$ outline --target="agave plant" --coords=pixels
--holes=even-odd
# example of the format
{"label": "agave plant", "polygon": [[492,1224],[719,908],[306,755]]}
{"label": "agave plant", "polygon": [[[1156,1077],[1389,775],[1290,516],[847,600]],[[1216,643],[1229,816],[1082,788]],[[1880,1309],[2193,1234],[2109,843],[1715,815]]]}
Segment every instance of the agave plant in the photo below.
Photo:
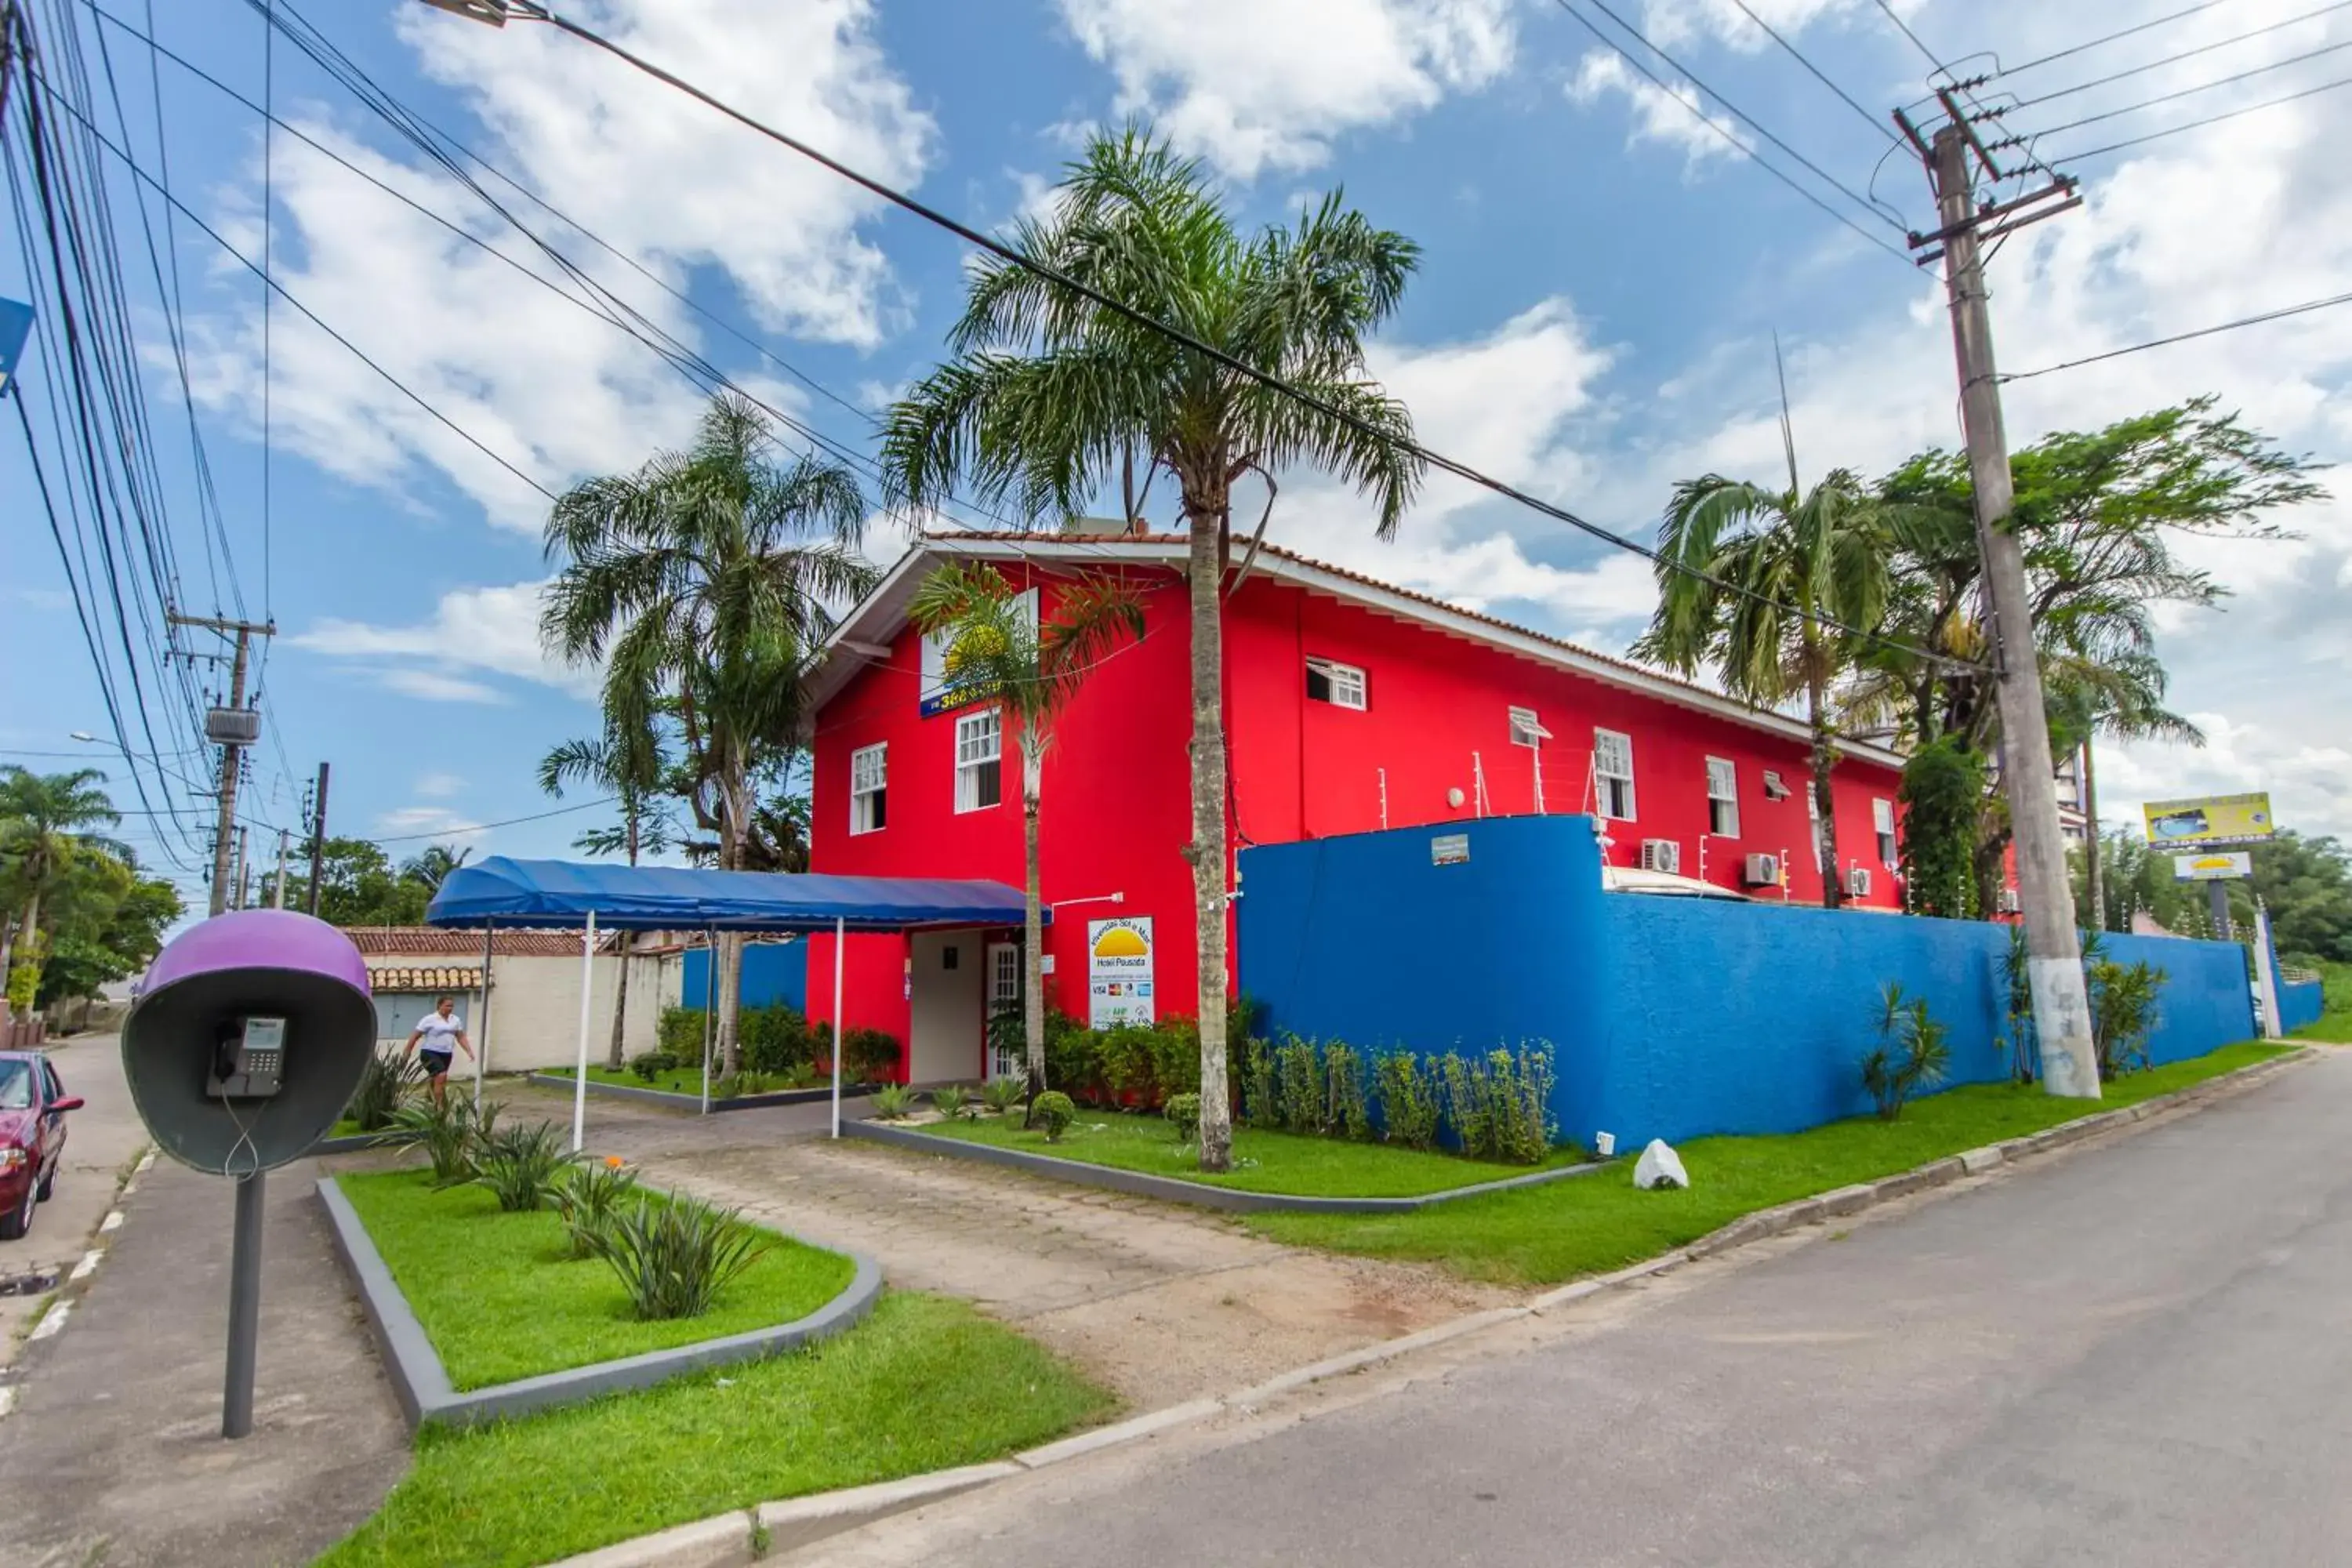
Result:
{"label": "agave plant", "polygon": [[572,1164],[552,1192],[553,1202],[567,1232],[573,1258],[584,1258],[599,1255],[613,1218],[620,1210],[623,1201],[635,1192],[637,1173],[617,1155],[608,1155],[598,1164]]}
{"label": "agave plant", "polygon": [[422,1064],[410,1058],[390,1056],[379,1051],[371,1054],[344,1113],[364,1133],[381,1132],[392,1127],[403,1104],[424,1079]]}
{"label": "agave plant", "polygon": [[484,1132],[478,1138],[470,1180],[491,1190],[503,1212],[531,1212],[546,1206],[564,1184],[565,1173],[580,1157],[564,1148],[564,1138],[553,1123],[544,1121],[530,1126],[517,1125]]}
{"label": "agave plant", "polygon": [[930,1096],[932,1107],[941,1120],[953,1121],[963,1115],[966,1103],[966,1091],[961,1086],[945,1086],[934,1089]]}
{"label": "agave plant", "polygon": [[900,1121],[907,1117],[914,1104],[914,1091],[903,1084],[884,1084],[872,1094],[871,1102],[874,1116],[879,1121]]}
{"label": "agave plant", "polygon": [[989,1080],[981,1089],[981,1100],[989,1110],[1001,1115],[1005,1114],[1021,1105],[1026,1095],[1027,1085],[1024,1079],[1017,1075],[1004,1075]]}
{"label": "agave plant", "polygon": [[647,1321],[698,1317],[709,1310],[726,1286],[759,1259],[767,1249],[760,1233],[741,1223],[739,1210],[722,1209],[688,1196],[677,1195],[660,1203],[641,1195],[634,1208],[614,1211],[595,1243],[595,1251],[612,1266],[628,1295],[635,1317]]}
{"label": "agave plant", "polygon": [[496,1114],[494,1108],[478,1114],[472,1103],[458,1096],[438,1103],[425,1098],[402,1106],[394,1115],[387,1135],[390,1142],[422,1150],[430,1163],[436,1185],[455,1185],[472,1179],[478,1141],[490,1135]]}

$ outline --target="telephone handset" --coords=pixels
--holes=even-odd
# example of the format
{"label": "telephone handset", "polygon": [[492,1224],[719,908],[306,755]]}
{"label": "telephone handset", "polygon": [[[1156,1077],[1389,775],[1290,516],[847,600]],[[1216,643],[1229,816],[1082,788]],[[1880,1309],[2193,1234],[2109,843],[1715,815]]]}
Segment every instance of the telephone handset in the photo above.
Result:
{"label": "telephone handset", "polygon": [[216,1037],[215,1052],[205,1090],[211,1098],[266,1098],[281,1091],[288,1021],[284,1017],[244,1016],[224,1024]]}

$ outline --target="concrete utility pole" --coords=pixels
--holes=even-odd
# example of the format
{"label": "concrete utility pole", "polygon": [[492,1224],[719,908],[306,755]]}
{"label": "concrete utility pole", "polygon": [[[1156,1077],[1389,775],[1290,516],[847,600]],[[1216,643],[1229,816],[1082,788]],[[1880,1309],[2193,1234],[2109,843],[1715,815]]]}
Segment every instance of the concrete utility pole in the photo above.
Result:
{"label": "concrete utility pole", "polygon": [[1950,89],[1938,94],[1950,119],[1927,144],[1900,111],[1895,119],[1925,157],[1938,207],[1939,232],[1911,237],[1914,247],[1941,243],[1961,388],[1961,409],[1971,473],[1985,600],[1999,664],[1997,689],[2001,726],[2001,776],[2011,808],[2034,1018],[2045,1089],[2055,1096],[2096,1099],[2100,1088],[2021,547],[2006,523],[2013,506],[2013,487],[1994,358],[1980,248],[1982,240],[2080,205],[2072,180],[2062,179],[2017,201],[1979,208],[1974,201],[1971,156],[1995,179],[2002,178]]}
{"label": "concrete utility pole", "polygon": [[252,635],[274,636],[274,625],[170,614],[166,617],[170,625],[211,630],[235,637],[229,709],[215,710],[207,724],[207,737],[221,746],[218,802],[208,914],[217,916],[226,910],[231,892],[236,799],[243,746],[251,742],[252,735],[240,737],[216,721],[223,713],[245,714],[245,688]]}
{"label": "concrete utility pole", "polygon": [[315,918],[319,913],[330,773],[330,764],[324,762],[320,764],[316,784],[312,821],[309,886],[307,899],[307,912]]}
{"label": "concrete utility pole", "polygon": [[281,827],[278,831],[278,845],[272,905],[275,909],[283,910],[285,906],[286,886],[289,835],[287,829]]}

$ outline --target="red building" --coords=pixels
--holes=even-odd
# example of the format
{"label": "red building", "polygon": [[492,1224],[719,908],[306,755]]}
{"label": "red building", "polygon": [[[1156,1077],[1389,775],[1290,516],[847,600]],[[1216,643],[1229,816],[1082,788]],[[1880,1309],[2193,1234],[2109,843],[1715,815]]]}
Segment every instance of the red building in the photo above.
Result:
{"label": "red building", "polygon": [[[1589,813],[1602,821],[1608,867],[1672,872],[1759,898],[1819,902],[1822,881],[1811,829],[1807,731],[1802,722],[1502,621],[1268,547],[1225,607],[1224,684],[1232,784],[1229,827],[1235,847],[1507,815]],[[1058,587],[1078,573],[1123,574],[1144,594],[1147,631],[1096,669],[1065,712],[1045,764],[1041,834],[1042,893],[1057,912],[1045,938],[1048,998],[1080,1017],[1089,1016],[1089,921],[1143,918],[1152,921],[1150,969],[1129,963],[1118,1005],[1191,1015],[1197,1004],[1190,866],[1188,611],[1181,536],[953,535],[927,536],[842,623],[812,680],[814,870],[831,873],[1024,879],[1018,758],[988,707],[942,710],[938,654],[908,622],[906,605],[922,575],[950,558],[986,560],[1052,606]],[[913,1079],[970,1078],[985,1070],[982,1028],[989,1005],[1018,997],[1018,932],[967,931],[848,939],[844,1020],[908,1038]],[[1899,756],[1848,742],[1833,779],[1841,869],[1858,904],[1899,908],[1894,828]],[[816,939],[810,953],[813,1007],[829,1017],[831,941]]]}

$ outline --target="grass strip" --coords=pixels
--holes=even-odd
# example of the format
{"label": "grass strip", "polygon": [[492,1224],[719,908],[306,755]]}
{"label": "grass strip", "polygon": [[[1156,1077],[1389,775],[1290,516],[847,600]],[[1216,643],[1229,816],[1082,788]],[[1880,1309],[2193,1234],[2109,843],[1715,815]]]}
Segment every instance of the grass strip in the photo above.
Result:
{"label": "grass strip", "polygon": [[460,1391],[795,1321],[845,1289],[855,1270],[851,1259],[778,1235],[749,1269],[730,1284],[715,1310],[700,1318],[654,1321],[636,1321],[613,1268],[598,1258],[573,1259],[561,1221],[553,1212],[500,1213],[490,1192],[478,1186],[433,1189],[428,1173],[404,1170],[341,1175],[338,1180]]}
{"label": "grass strip", "polygon": [[1877,1179],[1964,1151],[2161,1095],[2280,1055],[2288,1047],[2244,1042],[2108,1083],[2100,1103],[2054,1098],[2035,1086],[1969,1085],[1911,1102],[1895,1123],[1861,1117],[1789,1135],[1707,1137],[1677,1145],[1694,1184],[1688,1190],[1647,1192],[1633,1188],[1629,1168],[1406,1214],[1373,1215],[1266,1215],[1248,1216],[1249,1226],[1277,1241],[1372,1257],[1436,1264],[1468,1279],[1514,1285],[1549,1285],[1621,1268],[1685,1244],[1749,1213],[1856,1183]]}
{"label": "grass strip", "polygon": [[1161,1116],[1083,1110],[1058,1142],[1048,1143],[1041,1132],[1022,1128],[1019,1115],[925,1123],[909,1131],[1243,1191],[1317,1196],[1414,1196],[1514,1177],[1579,1162],[1587,1157],[1575,1149],[1562,1149],[1540,1165],[1504,1164],[1383,1144],[1235,1127],[1234,1171],[1210,1175],[1198,1170],[1196,1147],[1178,1143],[1172,1126]]}
{"label": "grass strip", "polygon": [[[589,1081],[627,1088],[654,1089],[696,1097],[701,1094],[702,1078],[698,1066],[665,1069],[649,1081],[630,1069],[616,1070],[603,1065],[592,1065],[588,1070]],[[761,1075],[766,1086],[756,1092],[775,1092],[783,1090],[827,1087],[831,1079],[825,1075],[810,1070],[789,1075],[778,1074]],[[548,1076],[570,1079],[574,1070],[569,1066],[535,1069]],[[724,1076],[714,1066],[710,1081],[715,1090]]]}
{"label": "grass strip", "polygon": [[2294,1034],[2297,1038],[2336,1044],[2352,1044],[2352,963],[2323,963],[2324,1010],[2320,1018]]}
{"label": "grass strip", "polygon": [[525,1568],[750,1505],[990,1460],[1055,1437],[1108,1411],[1110,1398],[1040,1347],[952,1300],[893,1292],[857,1330],[800,1352],[486,1427],[422,1432],[414,1466],[373,1517],[319,1560],[318,1568],[414,1568],[419,1564],[466,1564],[469,1568]]}

